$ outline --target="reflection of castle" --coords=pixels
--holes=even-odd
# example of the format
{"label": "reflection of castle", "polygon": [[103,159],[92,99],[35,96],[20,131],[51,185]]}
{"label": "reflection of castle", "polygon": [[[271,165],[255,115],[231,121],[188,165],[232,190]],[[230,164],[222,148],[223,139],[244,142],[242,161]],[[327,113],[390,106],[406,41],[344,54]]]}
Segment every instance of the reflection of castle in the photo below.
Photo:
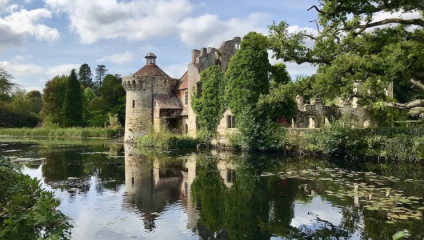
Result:
{"label": "reflection of castle", "polygon": [[152,164],[150,160],[145,156],[140,154],[133,150],[126,150],[125,155],[125,176],[126,190],[127,194],[124,201],[126,202],[128,207],[136,207],[144,219],[145,229],[151,231],[155,229],[155,221],[159,214],[164,211],[165,207],[170,204],[177,202],[180,197],[180,192],[182,180],[182,176],[178,166],[174,167],[175,166],[168,167],[165,172],[159,170],[159,163],[157,160]]}
{"label": "reflection of castle", "polygon": [[[131,209],[136,209],[144,219],[144,226],[146,230],[152,231],[156,228],[155,221],[168,205],[181,201],[187,215],[187,227],[202,239],[215,239],[215,233],[198,223],[200,218],[195,201],[192,196],[191,189],[192,184],[196,178],[196,173],[197,155],[190,155],[183,163],[179,162],[174,162],[161,166],[163,163],[160,159],[150,160],[148,157],[141,154],[132,149],[125,147],[125,175],[126,193],[124,206]],[[226,186],[230,188],[235,179],[236,173],[234,167],[224,161],[220,161],[217,165],[218,170]]]}

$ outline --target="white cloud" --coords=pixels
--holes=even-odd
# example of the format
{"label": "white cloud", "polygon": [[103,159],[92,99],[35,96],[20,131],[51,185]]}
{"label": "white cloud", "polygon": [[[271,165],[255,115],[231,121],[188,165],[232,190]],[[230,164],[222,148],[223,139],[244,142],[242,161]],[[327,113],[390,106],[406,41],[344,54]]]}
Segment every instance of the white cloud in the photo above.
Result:
{"label": "white cloud", "polygon": [[404,12],[398,11],[400,12],[389,13],[391,12],[380,12],[375,14],[373,18],[373,22],[381,21],[382,20],[392,18],[412,19],[420,18],[421,16],[420,12],[416,11],[408,12]]}
{"label": "white cloud", "polygon": [[108,56],[106,56],[102,58],[97,60],[99,62],[111,62],[117,64],[122,64],[127,63],[132,61],[135,55],[127,50],[125,53],[121,53],[115,54]]}
{"label": "white cloud", "polygon": [[[287,68],[288,73],[293,77],[299,76],[302,75],[311,75],[315,73],[316,73],[317,67],[313,66],[312,65],[308,63],[304,63],[300,65],[294,62],[284,62],[285,64]],[[273,56],[273,55],[272,51],[268,51],[269,59],[270,63],[273,65],[280,62],[283,62],[282,60],[277,60],[271,56]]]}
{"label": "white cloud", "polygon": [[33,64],[15,64],[5,61],[1,62],[0,61],[0,66],[4,67],[3,68],[14,76],[31,76],[36,75],[42,73],[43,69],[43,68],[37,65]]}
{"label": "white cloud", "polygon": [[58,11],[67,13],[70,20],[71,29],[77,33],[83,43],[93,43],[100,39],[114,39],[119,37],[123,37],[132,40],[144,40],[153,37],[158,37],[170,35],[177,32],[176,25],[191,12],[192,6],[188,0],[139,0],[129,1],[105,0],[76,0],[72,1],[60,0],[45,0],[45,3],[50,7]]}
{"label": "white cloud", "polygon": [[20,55],[18,54],[15,58],[18,60],[22,61],[23,60],[29,59],[33,57],[32,55]]}
{"label": "white cloud", "polygon": [[257,31],[266,34],[267,29],[258,27],[264,22],[269,22],[271,18],[271,15],[267,13],[252,13],[245,19],[235,18],[224,21],[219,19],[219,16],[210,14],[206,14],[195,18],[188,18],[182,21],[179,25],[179,34],[181,41],[189,45],[215,46],[219,46],[224,40],[231,39],[236,36],[242,37],[250,31]]}
{"label": "white cloud", "polygon": [[188,63],[184,63],[180,64],[176,64],[167,66],[162,69],[171,77],[178,79],[187,71],[188,67]]}
{"label": "white cloud", "polygon": [[60,64],[62,65],[58,65],[47,68],[46,73],[49,77],[54,77],[58,75],[69,75],[72,69],[76,69],[78,71],[80,64]]}
{"label": "white cloud", "polygon": [[219,19],[218,15],[206,14],[195,17],[190,17],[194,6],[187,0],[136,0],[128,1],[106,0],[76,0],[72,1],[62,0],[44,0],[47,6],[57,11],[66,13],[69,17],[71,29],[79,35],[81,42],[89,44],[96,42],[101,39],[106,39],[125,38],[129,40],[145,40],[150,38],[177,35],[181,41],[189,45],[211,45],[215,46],[219,44],[224,40],[231,39],[235,36],[243,36],[250,31],[257,31],[266,33],[267,29],[258,27],[271,20],[270,15],[266,13],[256,13],[250,14],[246,19],[235,18],[227,20]]}
{"label": "white cloud", "polygon": [[[3,18],[0,18],[0,28],[2,31],[9,32],[8,34],[21,35],[29,35],[34,37],[38,40],[42,40],[51,41],[57,40],[60,36],[59,32],[55,29],[47,26],[38,22],[42,20],[47,18],[51,18],[51,12],[46,9],[35,9],[29,11],[25,9],[21,9],[20,11],[14,12],[13,11],[8,15]],[[3,42],[2,40],[0,44]]]}

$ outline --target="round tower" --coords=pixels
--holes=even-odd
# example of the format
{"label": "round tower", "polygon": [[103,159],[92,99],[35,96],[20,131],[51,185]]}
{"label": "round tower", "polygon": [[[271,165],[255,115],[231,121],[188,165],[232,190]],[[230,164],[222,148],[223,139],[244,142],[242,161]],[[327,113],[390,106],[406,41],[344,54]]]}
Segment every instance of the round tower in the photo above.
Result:
{"label": "round tower", "polygon": [[144,66],[132,75],[123,77],[122,87],[126,90],[126,111],[125,134],[124,141],[127,143],[133,143],[137,137],[146,135],[152,127],[155,113],[154,112],[154,96],[167,94],[166,95],[171,94],[172,87],[175,81],[170,77],[161,69],[156,64],[157,56],[153,53],[149,53],[145,56],[146,62]]}

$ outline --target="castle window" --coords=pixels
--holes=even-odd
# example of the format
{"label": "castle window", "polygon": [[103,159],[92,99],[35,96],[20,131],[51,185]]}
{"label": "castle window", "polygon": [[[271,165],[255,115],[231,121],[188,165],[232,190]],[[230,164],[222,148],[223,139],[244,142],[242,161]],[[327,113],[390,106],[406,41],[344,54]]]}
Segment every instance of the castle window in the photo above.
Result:
{"label": "castle window", "polygon": [[236,171],[232,169],[227,169],[227,183],[231,183],[235,182],[236,178]]}
{"label": "castle window", "polygon": [[233,116],[229,115],[228,117],[227,115],[227,128],[237,128],[236,120],[235,116]]}
{"label": "castle window", "polygon": [[133,100],[132,103],[132,108],[135,108],[135,100]]}
{"label": "castle window", "polygon": [[188,103],[188,90],[185,90],[184,94],[185,96],[185,104],[187,107]]}
{"label": "castle window", "polygon": [[240,43],[236,43],[235,45],[235,49],[238,50],[240,49]]}

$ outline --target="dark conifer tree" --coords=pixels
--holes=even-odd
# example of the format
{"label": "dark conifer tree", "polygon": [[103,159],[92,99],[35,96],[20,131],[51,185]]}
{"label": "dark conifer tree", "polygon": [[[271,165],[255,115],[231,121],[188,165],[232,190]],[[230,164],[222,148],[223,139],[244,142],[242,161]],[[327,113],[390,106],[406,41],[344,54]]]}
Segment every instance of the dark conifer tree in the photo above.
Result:
{"label": "dark conifer tree", "polygon": [[80,66],[78,74],[78,79],[84,87],[88,87],[92,88],[93,87],[93,83],[92,78],[93,75],[90,68],[88,64],[85,63]]}
{"label": "dark conifer tree", "polygon": [[68,79],[67,86],[63,108],[63,127],[72,127],[81,126],[83,123],[83,119],[82,112],[83,114],[82,100],[81,89],[79,81],[78,83],[77,75],[75,69],[73,69]]}

